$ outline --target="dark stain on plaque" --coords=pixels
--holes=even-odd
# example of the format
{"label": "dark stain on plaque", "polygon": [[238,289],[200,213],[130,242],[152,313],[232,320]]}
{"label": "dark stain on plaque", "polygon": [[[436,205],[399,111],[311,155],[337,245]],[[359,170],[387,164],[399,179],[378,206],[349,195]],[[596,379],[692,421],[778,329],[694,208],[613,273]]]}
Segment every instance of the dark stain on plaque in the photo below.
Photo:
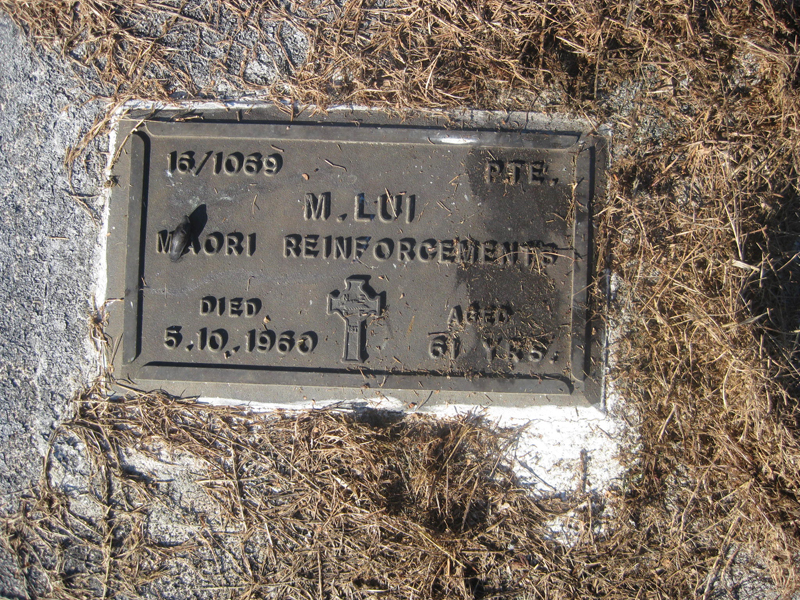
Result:
{"label": "dark stain on plaque", "polygon": [[491,198],[483,207],[485,213],[487,234],[498,239],[506,238],[510,232],[519,231],[533,232],[539,236],[538,242],[545,244],[564,243],[564,232],[569,214],[569,192],[572,175],[569,163],[562,158],[557,162],[546,152],[534,149],[502,149],[474,150],[468,156],[466,168],[472,192],[476,197]]}
{"label": "dark stain on plaque", "polygon": [[568,276],[565,255],[569,254],[571,238],[567,216],[569,206],[564,185],[559,186],[560,173],[551,173],[552,166],[543,151],[518,149],[495,149],[470,151],[466,167],[472,193],[477,197],[492,198],[484,207],[486,236],[491,239],[488,252],[484,241],[481,250],[484,260],[464,263],[457,274],[466,285],[472,318],[465,318],[464,323],[474,326],[476,341],[463,358],[464,366],[473,371],[483,368],[494,374],[508,374],[541,371],[544,365],[553,366],[560,361],[567,347],[559,348],[556,342],[569,336],[569,311],[558,310],[565,302],[564,284]]}
{"label": "dark stain on plaque", "polygon": [[463,368],[473,372],[488,368],[491,374],[522,372],[531,369],[537,369],[548,354],[553,343],[558,337],[563,325],[559,320],[565,317],[556,312],[559,301],[553,281],[544,273],[521,270],[496,270],[481,265],[462,269],[460,273],[466,284],[468,295],[466,307],[452,311],[448,325],[452,331],[465,331],[473,328],[475,342],[461,360]]}

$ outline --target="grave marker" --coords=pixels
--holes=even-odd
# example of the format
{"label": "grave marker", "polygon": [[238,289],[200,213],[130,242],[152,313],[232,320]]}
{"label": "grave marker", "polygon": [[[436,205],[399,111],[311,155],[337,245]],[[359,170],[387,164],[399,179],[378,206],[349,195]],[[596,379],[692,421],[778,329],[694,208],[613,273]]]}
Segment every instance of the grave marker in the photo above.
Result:
{"label": "grave marker", "polygon": [[266,385],[318,386],[394,390],[441,390],[539,395],[571,402],[596,401],[586,389],[598,372],[590,350],[597,339],[588,320],[591,265],[590,213],[604,154],[602,140],[577,133],[513,132],[338,123],[218,122],[207,116],[196,121],[125,120],[119,133],[127,140],[116,169],[121,184],[113,191],[108,278],[125,302],[112,313],[111,333],[123,345],[115,360],[115,375],[177,389],[184,382],[225,385],[231,396]]}

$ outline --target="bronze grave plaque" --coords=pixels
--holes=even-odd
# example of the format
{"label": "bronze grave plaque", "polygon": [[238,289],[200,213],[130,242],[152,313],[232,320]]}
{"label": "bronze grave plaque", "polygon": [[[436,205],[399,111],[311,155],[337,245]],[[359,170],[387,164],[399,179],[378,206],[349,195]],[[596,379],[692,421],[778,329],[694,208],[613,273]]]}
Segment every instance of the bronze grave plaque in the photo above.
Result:
{"label": "bronze grave plaque", "polygon": [[518,132],[395,125],[264,121],[224,122],[206,119],[123,121],[119,133],[124,142],[115,171],[109,242],[109,295],[122,299],[111,313],[115,376],[181,393],[185,382],[224,384],[234,398],[239,388],[272,385],[525,394],[582,402],[593,401],[587,385],[598,370],[590,350],[595,338],[589,319],[588,292],[591,281],[591,208],[604,158],[602,139],[571,132]]}

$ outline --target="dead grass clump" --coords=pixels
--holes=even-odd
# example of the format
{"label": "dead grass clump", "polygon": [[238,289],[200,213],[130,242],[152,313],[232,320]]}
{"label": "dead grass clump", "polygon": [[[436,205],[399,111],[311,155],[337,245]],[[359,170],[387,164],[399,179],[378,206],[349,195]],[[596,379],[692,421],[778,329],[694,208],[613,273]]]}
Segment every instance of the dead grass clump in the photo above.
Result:
{"label": "dead grass clump", "polygon": [[[90,395],[81,400],[77,416],[57,434],[41,494],[26,501],[20,515],[4,522],[6,542],[26,572],[33,596],[67,598],[163,595],[172,587],[191,582],[193,590],[208,590],[209,597],[298,598],[452,598],[499,597],[535,588],[534,582],[555,577],[551,590],[570,587],[575,561],[549,541],[545,524],[557,500],[545,507],[516,485],[506,455],[512,433],[492,428],[475,416],[446,421],[423,417],[372,416],[371,422],[333,411],[264,415],[194,404],[160,395],[144,395],[115,402]],[[82,482],[65,487],[61,475],[66,449],[75,448],[89,457]]]}
{"label": "dead grass clump", "polygon": [[608,52],[603,76],[621,83],[640,72],[633,112],[618,118],[621,126],[661,131],[639,140],[624,135],[624,155],[613,170],[610,202],[605,211],[607,264],[622,276],[626,334],[621,343],[617,383],[625,395],[636,399],[642,415],[641,431],[645,449],[641,480],[631,505],[658,511],[659,533],[676,556],[688,549],[711,553],[700,574],[676,571],[673,576],[697,580],[695,591],[706,598],[734,552],[750,543],[770,557],[773,576],[782,590],[796,589],[800,477],[796,395],[795,331],[798,323],[795,257],[798,231],[797,56],[791,21],[768,3],[745,6],[718,6],[690,17],[662,4],[655,31],[644,23],[626,34],[627,52],[637,48],[638,66]]}

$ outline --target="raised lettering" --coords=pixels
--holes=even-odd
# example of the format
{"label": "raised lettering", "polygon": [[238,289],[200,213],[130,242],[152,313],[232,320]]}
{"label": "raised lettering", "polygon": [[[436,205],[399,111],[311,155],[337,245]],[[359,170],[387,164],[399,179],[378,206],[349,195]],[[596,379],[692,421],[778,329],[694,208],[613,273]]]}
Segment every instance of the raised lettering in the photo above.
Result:
{"label": "raised lettering", "polygon": [[522,360],[525,354],[524,349],[524,343],[522,339],[517,338],[513,338],[508,341],[508,353],[514,363],[518,362]]}
{"label": "raised lettering", "polygon": [[[379,261],[394,260],[405,263],[417,260],[426,263],[436,260],[441,263],[457,263],[461,265],[482,264],[492,264],[500,266],[517,265],[546,265],[552,263],[553,252],[544,253],[541,249],[541,242],[499,242],[495,240],[478,241],[471,238],[463,239],[438,240],[430,238],[420,242],[410,236],[397,240],[385,237],[371,245],[371,236],[322,236],[315,234],[291,234],[284,236],[283,257],[295,257],[351,260],[360,259],[372,245],[372,256]],[[242,254],[247,246],[256,243],[240,234],[234,233],[227,236],[227,253],[232,254]],[[216,253],[222,235],[214,233],[206,243],[206,253]]]}
{"label": "raised lettering", "polygon": [[308,331],[303,333],[298,337],[296,347],[297,351],[302,355],[308,354],[316,348],[318,341],[318,337],[316,333],[312,331]]}
{"label": "raised lettering", "polygon": [[460,342],[458,337],[439,334],[433,337],[430,341],[428,351],[430,356],[435,359],[446,358],[453,360],[458,356],[460,348]]}
{"label": "raised lettering", "polygon": [[318,235],[308,235],[303,238],[303,250],[302,254],[304,258],[311,258],[316,257],[320,252],[316,249],[319,237]]}
{"label": "raised lettering", "polygon": [[330,258],[332,251],[332,242],[333,238],[329,235],[323,237],[323,245],[322,256],[327,259]]}
{"label": "raised lettering", "polygon": [[225,242],[225,238],[221,232],[213,232],[206,237],[203,249],[206,254],[211,255],[219,253],[222,249]]}
{"label": "raised lettering", "polygon": [[481,255],[480,262],[487,263],[495,261],[497,257],[497,242],[493,240],[489,240],[484,242],[481,246]]}
{"label": "raised lettering", "polygon": [[509,161],[506,168],[506,175],[505,182],[511,184],[516,184],[521,180],[521,176],[526,165],[526,163],[522,161]]}
{"label": "raised lettering", "polygon": [[207,315],[215,314],[219,316],[227,315],[231,317],[253,317],[259,313],[262,307],[262,303],[260,299],[256,298],[245,299],[241,297],[232,298],[226,301],[226,297],[218,297],[211,295],[202,297],[200,307],[200,315]]}
{"label": "raised lettering", "polygon": [[362,193],[355,196],[354,220],[360,222],[371,222],[376,215],[366,212],[366,204],[365,195]]}
{"label": "raised lettering", "polygon": [[405,262],[414,260],[415,256],[415,250],[414,250],[416,242],[413,238],[404,238],[400,240],[399,247],[399,260]]}
{"label": "raised lettering", "polygon": [[348,236],[348,237],[335,237],[334,258],[339,258],[350,259],[353,251],[353,238]]}
{"label": "raised lettering", "polygon": [[463,264],[472,264],[478,261],[478,257],[479,253],[478,249],[479,243],[471,239],[460,240],[458,248],[459,252],[459,262]]}
{"label": "raised lettering", "polygon": [[374,246],[373,253],[376,260],[383,261],[390,259],[394,251],[394,241],[388,238],[385,238],[378,241]]}
{"label": "raised lettering", "polygon": [[439,240],[439,247],[440,251],[439,258],[439,262],[444,263],[453,263],[456,259],[456,253],[455,251],[457,240]]}
{"label": "raised lettering", "polygon": [[277,346],[276,346],[278,353],[282,355],[286,354],[292,350],[295,346],[294,331],[285,331],[281,333],[278,339]]}
{"label": "raised lettering", "polygon": [[530,267],[533,261],[532,258],[535,251],[532,247],[532,242],[521,242],[518,247],[520,258],[523,266]]}
{"label": "raised lettering", "polygon": [[475,302],[470,304],[467,310],[466,319],[468,323],[473,323],[477,322],[479,317],[480,311],[480,305]]}
{"label": "raised lettering", "polygon": [[428,262],[435,259],[437,255],[437,250],[438,242],[433,239],[427,239],[420,243],[418,251],[418,256],[421,262]]}
{"label": "raised lettering", "polygon": [[482,336],[482,344],[486,352],[487,360],[492,361],[497,355],[497,350],[500,345],[502,341],[502,337],[495,337],[490,335],[488,336]]}
{"label": "raised lettering", "polygon": [[183,174],[199,175],[213,155],[212,166],[208,166],[214,175],[225,174],[231,176],[241,173],[251,177],[264,170],[265,174],[271,176],[280,170],[282,163],[282,159],[279,154],[274,154],[264,159],[261,153],[252,153],[246,156],[241,152],[233,152],[227,155],[221,151],[208,150],[200,159],[200,154],[193,151],[186,151],[179,154],[178,151],[171,151],[168,156],[168,173],[171,175],[176,173]]}
{"label": "raised lettering", "polygon": [[209,314],[215,310],[217,303],[216,297],[212,296],[206,296],[201,299],[200,315],[205,315]]}
{"label": "raised lettering", "polygon": [[437,335],[431,339],[429,346],[429,354],[431,357],[436,359],[441,358],[447,354],[448,350],[448,338],[444,335]]}
{"label": "raised lettering", "polygon": [[224,162],[224,169],[225,173],[229,175],[233,175],[239,173],[243,165],[244,161],[244,155],[239,152],[234,152],[229,155]]}
{"label": "raised lettering", "polygon": [[284,257],[297,257],[300,255],[302,238],[299,234],[291,234],[284,237]]}
{"label": "raised lettering", "polygon": [[485,166],[485,179],[486,183],[494,183],[500,179],[503,171],[503,166],[504,166],[502,161],[496,161],[492,160],[487,162]]}
{"label": "raised lettering", "polygon": [[256,298],[251,298],[245,302],[245,317],[253,317],[259,313],[261,309],[262,305],[260,299]]}
{"label": "raised lettering", "polygon": [[243,244],[244,240],[244,234],[237,232],[229,233],[226,237],[226,254],[231,255],[235,254],[240,255],[244,252],[244,248]]}
{"label": "raised lettering", "polygon": [[355,255],[356,259],[360,259],[364,252],[368,249],[371,238],[370,236],[358,236],[355,240]]}
{"label": "raised lettering", "polygon": [[406,213],[406,222],[410,223],[414,220],[415,214],[416,202],[416,198],[414,194],[412,194],[407,196],[406,200],[407,204]]}
{"label": "raised lettering", "polygon": [[517,260],[518,245],[517,242],[503,242],[501,253],[497,259],[498,264],[503,265],[508,264],[512,265],[516,264]]}
{"label": "raised lettering", "polygon": [[324,192],[318,196],[313,193],[306,193],[304,201],[304,220],[326,220],[330,217],[331,209],[331,192]]}
{"label": "raised lettering", "polygon": [[[529,184],[540,185],[547,181],[547,164],[542,160],[528,162],[520,160],[511,160],[507,161],[499,160],[488,160],[485,165],[484,178],[486,183],[502,183],[508,185],[515,185],[527,182]],[[547,183],[554,185],[559,180],[553,179]]]}
{"label": "raised lettering", "polygon": [[382,194],[379,198],[379,212],[378,210],[379,219],[383,222],[390,222],[396,220],[400,213],[401,209],[402,195],[393,196],[386,194]]}
{"label": "raised lettering", "polygon": [[382,194],[379,198],[379,208],[378,213],[379,219],[383,222],[389,222],[397,220],[403,212],[405,214],[407,223],[413,222],[415,211],[415,195],[400,194],[392,196],[388,194]]}
{"label": "raised lettering", "polygon": [[528,164],[528,182],[534,184],[540,184],[544,183],[547,170],[545,161],[534,161],[529,163]]}
{"label": "raised lettering", "polygon": [[168,230],[162,230],[157,233],[157,253],[168,253],[171,245],[172,237],[172,232]]}
{"label": "raised lettering", "polygon": [[180,333],[182,328],[181,326],[168,326],[165,331],[164,345],[168,348],[171,349],[177,348],[180,344],[183,338],[182,334]]}
{"label": "raised lettering", "polygon": [[547,346],[541,347],[535,347],[531,349],[529,353],[529,357],[532,362],[539,362],[543,359],[547,352]]}

